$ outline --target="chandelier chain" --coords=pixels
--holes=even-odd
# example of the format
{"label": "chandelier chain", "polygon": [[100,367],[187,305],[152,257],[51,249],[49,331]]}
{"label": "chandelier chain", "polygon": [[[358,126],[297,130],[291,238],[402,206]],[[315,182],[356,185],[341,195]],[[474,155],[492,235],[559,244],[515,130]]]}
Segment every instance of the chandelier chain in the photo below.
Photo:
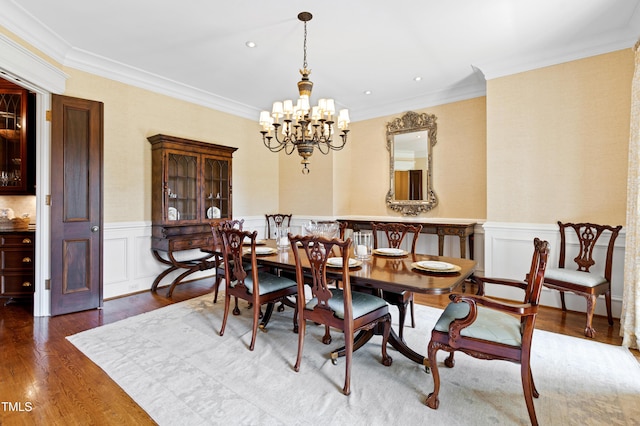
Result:
{"label": "chandelier chain", "polygon": [[307,67],[307,23],[305,20],[304,25],[304,35],[303,54],[303,68],[306,69]]}

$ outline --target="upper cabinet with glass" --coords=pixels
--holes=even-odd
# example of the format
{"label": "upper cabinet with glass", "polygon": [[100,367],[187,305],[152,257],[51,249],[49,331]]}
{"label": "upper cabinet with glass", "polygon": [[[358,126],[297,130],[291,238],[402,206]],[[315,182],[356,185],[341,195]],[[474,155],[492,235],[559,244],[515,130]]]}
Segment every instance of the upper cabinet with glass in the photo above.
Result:
{"label": "upper cabinet with glass", "polygon": [[432,170],[433,166],[433,154],[432,149],[437,141],[437,132],[436,115],[423,113],[407,112],[406,114],[387,123],[387,146],[390,156],[390,186],[386,199],[388,207],[405,215],[410,215],[414,216],[432,209],[437,205],[438,200],[433,188]]}
{"label": "upper cabinet with glass", "polygon": [[0,194],[24,194],[33,193],[33,185],[28,182],[28,154],[27,150],[28,142],[28,91],[12,83],[0,79]]}

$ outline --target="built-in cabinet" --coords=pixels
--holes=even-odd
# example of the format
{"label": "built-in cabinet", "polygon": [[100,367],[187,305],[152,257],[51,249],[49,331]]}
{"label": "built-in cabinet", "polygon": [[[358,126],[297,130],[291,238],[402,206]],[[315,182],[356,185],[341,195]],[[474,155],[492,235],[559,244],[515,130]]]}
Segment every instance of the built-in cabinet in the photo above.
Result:
{"label": "built-in cabinet", "polygon": [[174,280],[168,292],[169,296],[175,286],[188,274],[213,267],[213,263],[207,260],[213,256],[209,254],[189,260],[176,260],[175,252],[187,250],[210,248],[214,245],[210,226],[212,222],[232,218],[232,155],[238,149],[231,147],[159,134],[148,138],[152,146],[152,248],[154,256],[169,267],[153,282],[152,290],[155,290],[165,276],[178,269],[185,269],[184,273]]}
{"label": "built-in cabinet", "polygon": [[27,231],[23,232],[4,232],[0,233],[0,297],[7,298],[19,298],[32,297],[34,292],[35,269],[34,232]]}
{"label": "built-in cabinet", "polygon": [[0,195],[12,195],[35,194],[35,170],[34,166],[35,150],[35,95],[24,89],[8,81],[0,79]]}

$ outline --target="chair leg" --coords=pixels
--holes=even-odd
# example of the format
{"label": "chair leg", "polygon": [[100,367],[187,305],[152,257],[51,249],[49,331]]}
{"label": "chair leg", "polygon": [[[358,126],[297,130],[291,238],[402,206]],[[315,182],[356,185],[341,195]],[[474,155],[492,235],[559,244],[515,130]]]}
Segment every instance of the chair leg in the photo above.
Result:
{"label": "chair leg", "polygon": [[605,300],[607,312],[608,322],[611,327],[613,325],[613,321],[611,303],[611,293],[608,289],[605,293]]}
{"label": "chair leg", "polygon": [[437,364],[436,354],[438,350],[438,344],[432,341],[430,341],[428,345],[428,356],[430,369],[434,384],[434,388],[433,392],[429,394],[424,403],[429,407],[433,409],[437,409],[439,405],[439,401],[438,397],[440,386],[440,379]]}
{"label": "chair leg", "polygon": [[397,305],[399,312],[399,326],[398,335],[401,341],[402,339],[403,341],[403,332],[406,318],[407,310],[407,304],[405,303],[398,303]]}
{"label": "chair leg", "polygon": [[530,367],[529,369],[529,374],[531,382],[532,388],[532,393],[534,398],[538,398],[539,396],[539,394],[535,385],[531,371]]}
{"label": "chair leg", "polygon": [[252,334],[251,342],[249,347],[250,351],[254,350],[258,327],[259,323],[260,309],[254,309],[253,312]]}
{"label": "chair leg", "polygon": [[596,295],[584,295],[587,300],[587,313],[586,311],[587,320],[584,334],[587,337],[591,338],[595,337],[596,332],[592,325],[592,321],[596,303]]}
{"label": "chair leg", "polygon": [[218,294],[220,285],[221,285],[222,278],[219,273],[220,272],[216,272],[216,275],[214,285],[214,298],[213,303],[217,303]]}
{"label": "chair leg", "polygon": [[454,354],[453,350],[445,360],[444,364],[449,368],[453,368],[455,365]]}
{"label": "chair leg", "polygon": [[223,320],[221,328],[219,334],[221,336],[223,336],[225,329],[229,311],[230,306],[230,302],[231,296],[226,293],[225,294],[225,304],[224,309]]}
{"label": "chair leg", "polygon": [[[536,416],[535,409],[533,402],[534,390],[535,388],[533,383],[532,378],[529,361],[529,357],[525,355],[521,362],[521,374],[523,390],[526,404],[531,423],[532,425],[537,426],[538,424]],[[537,394],[537,390],[535,393]]]}
{"label": "chair leg", "polygon": [[327,325],[325,325],[325,333],[322,339],[322,342],[327,345],[331,343],[332,339],[330,332],[330,327]]}
{"label": "chair leg", "polygon": [[343,395],[350,395],[350,386],[351,364],[353,352],[353,345],[354,337],[352,332],[350,336],[345,335],[345,361],[346,359],[345,366],[345,383],[343,389]]}
{"label": "chair leg", "polygon": [[387,353],[387,346],[391,328],[391,316],[387,315],[383,323],[383,330],[382,353],[382,364],[389,367],[392,363],[392,358]]}
{"label": "chair leg", "polygon": [[565,295],[564,291],[560,291],[561,305],[563,311],[565,311],[567,310],[565,300]]}
{"label": "chair leg", "polygon": [[[304,339],[306,330],[306,320],[301,320],[303,321],[298,321],[298,351],[295,365],[294,366],[294,371],[299,372],[301,362],[304,343]],[[298,315],[304,315],[301,311]]]}

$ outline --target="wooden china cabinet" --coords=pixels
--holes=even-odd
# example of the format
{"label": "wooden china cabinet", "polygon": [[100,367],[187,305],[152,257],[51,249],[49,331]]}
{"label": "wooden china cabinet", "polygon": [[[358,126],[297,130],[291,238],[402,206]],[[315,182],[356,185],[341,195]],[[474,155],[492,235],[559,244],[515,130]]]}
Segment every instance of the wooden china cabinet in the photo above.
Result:
{"label": "wooden china cabinet", "polygon": [[170,285],[167,296],[171,296],[173,290],[185,277],[194,272],[215,267],[215,260],[211,254],[199,255],[185,259],[185,255],[175,256],[180,251],[208,248],[213,246],[212,235],[210,226],[213,221],[232,219],[232,155],[238,148],[224,146],[160,134],[148,138],[152,146],[152,250],[155,257],[168,267],[154,281],[151,289],[155,291],[162,279],[172,272],[184,269]]}

